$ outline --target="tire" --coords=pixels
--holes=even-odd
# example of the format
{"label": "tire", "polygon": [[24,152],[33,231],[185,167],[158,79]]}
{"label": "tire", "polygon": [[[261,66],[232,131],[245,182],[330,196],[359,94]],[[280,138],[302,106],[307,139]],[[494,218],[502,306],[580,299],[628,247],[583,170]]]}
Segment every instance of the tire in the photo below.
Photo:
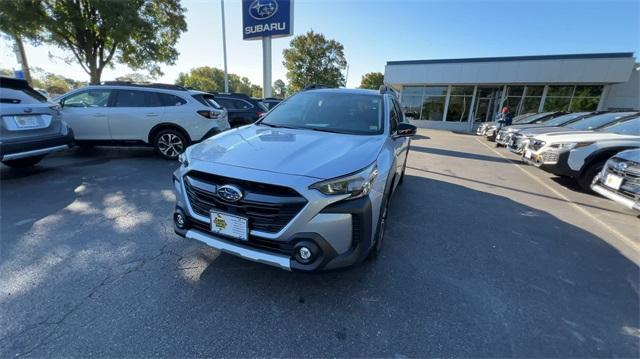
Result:
{"label": "tire", "polygon": [[14,168],[25,168],[33,166],[40,162],[45,156],[46,155],[39,155],[41,156],[36,156],[18,159],[2,161],[2,163],[6,165],[7,166]]}
{"label": "tire", "polygon": [[164,129],[157,133],[154,139],[154,147],[161,157],[168,160],[175,160],[185,150],[188,145],[188,141],[185,135],[181,131],[173,129]]}
{"label": "tire", "polygon": [[604,166],[605,161],[601,161],[590,165],[577,179],[578,185],[586,192],[592,193],[593,192],[590,187],[595,176],[601,171]]}
{"label": "tire", "polygon": [[384,243],[384,233],[386,225],[386,219],[388,214],[389,200],[390,195],[386,195],[381,206],[381,212],[378,221],[377,226],[377,230],[375,236],[374,243],[371,248],[369,254],[368,259],[375,259],[379,257]]}

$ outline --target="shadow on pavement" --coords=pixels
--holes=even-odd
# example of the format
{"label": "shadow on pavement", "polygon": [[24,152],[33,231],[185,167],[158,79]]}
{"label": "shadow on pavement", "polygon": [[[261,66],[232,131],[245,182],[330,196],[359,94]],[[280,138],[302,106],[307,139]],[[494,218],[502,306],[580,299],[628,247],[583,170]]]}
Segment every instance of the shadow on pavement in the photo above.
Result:
{"label": "shadow on pavement", "polygon": [[490,156],[479,154],[464,152],[449,150],[438,148],[427,147],[411,146],[411,151],[415,151],[420,152],[437,155],[444,156],[448,156],[458,158],[472,159],[475,160],[486,161],[502,163],[511,163],[507,160],[499,157]]}
{"label": "shadow on pavement", "polygon": [[[638,268],[598,237],[538,210],[505,198],[440,181],[408,175],[392,201],[385,247],[380,258],[347,271],[315,274],[291,273],[237,258],[182,239],[172,233],[171,173],[175,165],[160,161],[132,159],[95,167],[88,175],[76,166],[33,180],[32,186],[10,183],[11,196],[3,201],[2,256],[0,279],[0,358],[26,353],[35,356],[282,356],[287,357],[368,356],[563,357],[604,356],[634,356],[638,353],[639,299],[637,288]],[[23,233],[4,227],[4,209],[32,202],[35,209],[45,187],[61,192],[60,198],[36,216],[43,218]],[[47,183],[79,177],[85,182]],[[85,189],[76,194],[75,188],[84,185]]]}

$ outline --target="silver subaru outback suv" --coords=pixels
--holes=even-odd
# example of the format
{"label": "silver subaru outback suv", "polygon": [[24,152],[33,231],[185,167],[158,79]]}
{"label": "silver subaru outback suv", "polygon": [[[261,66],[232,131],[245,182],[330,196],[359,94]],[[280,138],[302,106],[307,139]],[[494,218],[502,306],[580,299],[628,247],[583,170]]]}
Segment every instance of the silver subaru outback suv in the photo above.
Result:
{"label": "silver subaru outback suv", "polygon": [[389,199],[403,179],[411,136],[416,133],[416,127],[406,122],[393,89],[383,86],[380,91],[320,88],[306,89],[288,98],[255,123],[222,133],[190,147],[180,157],[181,166],[175,171],[173,178],[177,201],[173,218],[175,232],[179,235],[244,258],[289,270],[314,271],[353,266],[368,257],[376,257],[382,248]]}

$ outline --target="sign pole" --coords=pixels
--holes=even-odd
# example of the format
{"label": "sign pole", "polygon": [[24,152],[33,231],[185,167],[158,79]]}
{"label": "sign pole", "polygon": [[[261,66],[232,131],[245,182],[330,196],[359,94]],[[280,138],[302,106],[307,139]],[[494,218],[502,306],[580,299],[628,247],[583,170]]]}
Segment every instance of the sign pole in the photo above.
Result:
{"label": "sign pole", "polygon": [[272,97],[272,90],[271,86],[272,70],[271,62],[272,58],[271,43],[271,36],[267,36],[262,38],[263,56],[263,98]]}
{"label": "sign pole", "polygon": [[229,84],[228,77],[227,62],[226,39],[225,13],[224,8],[224,0],[221,0],[221,7],[222,25],[223,47],[224,70],[224,90],[225,92],[229,92]]}

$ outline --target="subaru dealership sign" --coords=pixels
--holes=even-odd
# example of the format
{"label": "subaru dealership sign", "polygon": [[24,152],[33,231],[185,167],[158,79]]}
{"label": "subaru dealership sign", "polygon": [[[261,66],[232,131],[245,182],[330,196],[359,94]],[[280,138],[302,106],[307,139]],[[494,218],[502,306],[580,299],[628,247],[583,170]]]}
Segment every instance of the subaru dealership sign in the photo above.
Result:
{"label": "subaru dealership sign", "polygon": [[281,37],[293,35],[293,0],[243,0],[242,4],[243,20],[243,40],[259,39],[267,37]]}

